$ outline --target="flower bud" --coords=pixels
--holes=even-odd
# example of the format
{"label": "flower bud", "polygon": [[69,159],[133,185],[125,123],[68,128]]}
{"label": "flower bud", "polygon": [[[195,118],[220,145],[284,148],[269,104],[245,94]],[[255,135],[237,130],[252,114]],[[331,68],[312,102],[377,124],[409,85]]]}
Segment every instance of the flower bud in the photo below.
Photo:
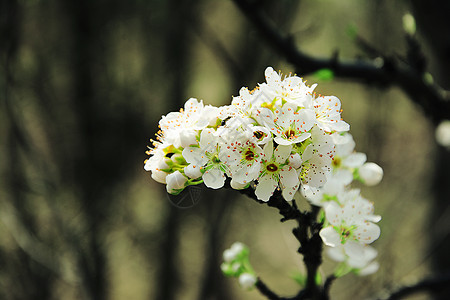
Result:
{"label": "flower bud", "polygon": [[297,153],[293,153],[295,154],[291,154],[289,158],[289,166],[293,167],[295,169],[299,169],[302,164],[302,160],[299,154]]}
{"label": "flower bud", "polygon": [[181,173],[179,171],[175,171],[175,172],[168,175],[167,174],[166,181],[167,185],[166,188],[169,193],[174,192],[175,192],[175,190],[183,189],[188,179]]}
{"label": "flower bud", "polygon": [[383,169],[378,165],[374,163],[371,162],[363,164],[359,169],[359,173],[358,171],[360,177],[366,185],[371,186],[378,184],[381,180],[383,176]]}
{"label": "flower bud", "polygon": [[450,120],[443,120],[438,126],[435,133],[435,136],[438,143],[439,144],[444,147],[450,148]]}
{"label": "flower bud", "polygon": [[225,262],[230,262],[236,259],[239,254],[244,250],[244,246],[243,244],[239,242],[235,242],[229,249],[225,250],[223,254],[223,258]]}
{"label": "flower bud", "polygon": [[239,283],[241,286],[243,288],[247,290],[253,288],[256,283],[257,279],[254,275],[248,273],[244,273],[239,276]]}
{"label": "flower bud", "polygon": [[160,183],[161,183],[165,184],[168,173],[165,172],[160,170],[152,170],[152,172],[151,177],[156,181]]}

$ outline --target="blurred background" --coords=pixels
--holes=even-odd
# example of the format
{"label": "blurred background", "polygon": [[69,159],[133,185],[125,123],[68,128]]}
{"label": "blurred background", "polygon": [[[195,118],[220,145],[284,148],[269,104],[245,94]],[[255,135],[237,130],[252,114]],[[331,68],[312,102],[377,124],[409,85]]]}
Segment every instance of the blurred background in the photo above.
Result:
{"label": "blurred background", "polygon": [[[0,0],[0,172],[0,299],[215,299],[265,299],[256,290],[247,292],[240,289],[236,279],[225,278],[220,272],[221,254],[236,240],[250,246],[252,263],[258,274],[275,292],[286,296],[296,294],[300,287],[290,276],[303,270],[301,257],[296,253],[298,245],[291,233],[294,223],[280,223],[277,211],[231,191],[202,191],[200,203],[189,209],[178,209],[170,204],[163,184],[155,183],[143,169],[145,153],[161,116],[179,109],[189,97],[194,97],[216,106],[228,104],[243,85],[252,88],[264,80],[264,70],[268,65],[284,73],[295,72],[295,68],[271,49],[231,1],[148,0],[110,1]],[[298,74],[311,83],[318,82],[317,93],[338,96],[342,102],[344,120],[350,123],[357,149],[384,168],[385,175],[381,185],[363,188],[361,194],[375,203],[375,213],[382,215],[382,236],[373,244],[379,252],[380,269],[376,274],[361,278],[351,275],[335,281],[331,290],[332,299],[373,299],[399,287],[450,270],[449,245],[450,220],[449,199],[449,153],[435,142],[433,125],[416,105],[397,88],[384,88],[341,79],[325,80],[311,74]],[[416,37],[427,60],[427,69],[441,85],[449,89],[450,55],[449,4],[445,1],[280,0],[256,2],[283,31],[290,32],[299,48],[314,57],[330,57],[338,52],[341,59],[375,59],[378,53],[401,59],[409,48],[401,21],[406,12],[416,16],[418,30]],[[370,53],[354,40],[355,32],[377,51]],[[325,277],[335,265],[326,258],[321,270]],[[431,299],[431,295],[420,293],[407,299]],[[435,294],[436,299],[447,299],[441,294]]]}

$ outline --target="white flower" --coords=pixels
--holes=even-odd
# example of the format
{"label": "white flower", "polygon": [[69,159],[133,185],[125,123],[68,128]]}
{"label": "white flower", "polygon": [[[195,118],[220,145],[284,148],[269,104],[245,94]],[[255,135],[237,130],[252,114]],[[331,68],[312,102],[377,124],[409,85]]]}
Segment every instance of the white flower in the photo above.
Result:
{"label": "white flower", "polygon": [[349,130],[349,124],[342,120],[341,119],[341,105],[340,101],[337,97],[333,96],[320,96],[312,100],[314,101],[312,103],[316,116],[316,123],[318,127],[327,132],[331,132],[336,131],[340,132]]}
{"label": "white flower", "polygon": [[272,139],[272,135],[268,128],[267,128],[263,126],[256,126],[252,124],[251,124],[247,127],[250,131],[251,130],[253,136],[256,140],[257,144],[262,145],[264,145]]}
{"label": "white flower", "polygon": [[266,108],[262,108],[258,110],[258,117],[275,136],[274,141],[280,145],[289,145],[303,142],[312,135],[308,132],[314,124],[315,120],[315,116],[313,111],[309,109],[302,109],[297,112],[297,105],[287,103],[283,107],[275,109],[274,112]]}
{"label": "white flower", "polygon": [[326,202],[337,199],[337,195],[343,193],[346,187],[352,182],[353,178],[352,174],[346,170],[339,169],[335,172],[331,172],[327,173],[326,183],[320,188],[315,188],[308,186],[302,190],[305,197],[313,204],[317,206],[323,206]]}
{"label": "white flower", "polygon": [[147,153],[147,154],[151,155],[150,158],[145,161],[144,167],[145,171],[149,171],[152,173],[151,176],[154,180],[160,183],[166,183],[166,176],[169,174],[163,170],[169,169],[169,167],[165,160],[166,153],[162,150],[169,146],[169,145],[155,141],[153,144],[155,148],[151,148]]}
{"label": "white flower", "polygon": [[262,149],[252,139],[245,135],[242,135],[224,143],[221,157],[225,163],[229,166],[232,174],[232,179],[236,182],[246,184],[256,179],[259,175],[261,167],[261,162],[264,155]]}
{"label": "white flower", "polygon": [[249,273],[242,273],[239,277],[239,283],[241,287],[247,290],[249,290],[254,287],[257,281],[257,278],[253,275]]}
{"label": "white flower", "polygon": [[330,170],[330,158],[319,153],[314,151],[314,145],[308,145],[304,151],[301,157],[302,161],[302,167],[298,170],[299,178],[302,182],[302,186],[320,187],[324,185],[327,179],[327,175]]}
{"label": "white flower", "polygon": [[364,164],[358,169],[358,173],[360,177],[366,185],[371,186],[376,185],[382,180],[383,174],[383,169],[378,165],[372,162],[369,162]]}
{"label": "white flower", "polygon": [[202,178],[206,186],[210,188],[217,189],[223,187],[225,180],[225,175],[223,174],[229,172],[228,168],[220,158],[223,154],[219,152],[220,148],[217,137],[214,134],[214,129],[210,128],[207,128],[201,131],[199,145],[191,146],[183,149],[182,154],[186,161],[189,165],[184,168],[184,172],[190,176],[195,176],[203,173]]}
{"label": "white flower", "polygon": [[280,145],[273,151],[273,141],[268,142],[263,149],[264,155],[260,176],[258,178],[258,182],[255,193],[258,198],[263,201],[268,201],[273,194],[276,188],[280,186],[282,190],[282,194],[285,200],[289,201],[292,200],[294,195],[298,188],[299,182],[295,169],[288,165],[286,162],[291,153],[292,146],[288,145],[289,146]]}
{"label": "white flower", "polygon": [[190,98],[185,104],[184,109],[179,112],[172,112],[165,116],[163,116],[159,123],[164,140],[168,143],[173,145],[177,148],[182,146],[184,148],[196,143],[196,139],[195,138],[199,130],[201,130],[214,123],[217,118],[218,110],[216,107],[209,106],[204,106],[202,101],[199,102],[196,98]]}
{"label": "white flower", "polygon": [[261,92],[258,88],[250,92],[247,87],[242,87],[239,92],[239,96],[232,98],[231,106],[235,108],[234,112],[239,114],[243,116],[250,117],[254,116],[255,109],[261,106],[261,104],[266,100],[262,96]]}
{"label": "white flower", "polygon": [[378,253],[374,248],[368,245],[353,243],[353,247],[352,251],[346,251],[344,246],[340,245],[336,247],[326,247],[326,252],[330,258],[337,262],[344,262],[353,269],[357,270],[358,275],[363,276],[368,275],[374,273],[378,270],[379,264],[374,261]]}
{"label": "white flower", "polygon": [[347,254],[357,251],[355,247],[356,244],[369,244],[378,239],[380,232],[380,228],[372,222],[378,222],[381,218],[378,216],[372,214],[373,210],[373,205],[368,201],[360,196],[355,199],[346,201],[342,206],[331,200],[325,207],[325,216],[330,225],[322,229],[319,233],[324,243],[328,246],[334,247],[341,245],[343,245]]}
{"label": "white flower", "polygon": [[300,77],[296,76],[288,76],[282,79],[280,75],[274,71],[272,67],[267,67],[265,73],[266,83],[260,84],[260,91],[269,103],[274,102],[280,105],[283,101],[304,107],[306,103],[310,102],[312,97],[312,93],[317,84],[309,87],[304,83]]}
{"label": "white flower", "polygon": [[177,192],[180,190],[184,189],[185,185],[188,180],[188,178],[178,171],[176,171],[172,173],[168,175],[167,174],[166,181],[167,185],[166,186],[167,192],[172,194]]}

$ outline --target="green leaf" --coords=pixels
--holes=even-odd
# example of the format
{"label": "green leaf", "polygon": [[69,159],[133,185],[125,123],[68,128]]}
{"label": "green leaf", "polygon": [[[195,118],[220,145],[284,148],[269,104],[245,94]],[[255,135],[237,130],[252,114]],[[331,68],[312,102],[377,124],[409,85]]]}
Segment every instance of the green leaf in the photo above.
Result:
{"label": "green leaf", "polygon": [[334,79],[334,73],[331,69],[325,68],[323,69],[321,69],[315,72],[313,75],[317,80],[326,81],[330,81]]}

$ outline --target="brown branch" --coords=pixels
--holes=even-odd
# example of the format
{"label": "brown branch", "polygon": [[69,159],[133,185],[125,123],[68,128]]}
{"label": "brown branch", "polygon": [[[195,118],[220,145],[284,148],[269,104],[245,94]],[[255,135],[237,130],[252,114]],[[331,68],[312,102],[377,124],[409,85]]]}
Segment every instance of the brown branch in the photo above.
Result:
{"label": "brown branch", "polygon": [[450,272],[437,277],[425,279],[413,285],[403,287],[394,292],[388,296],[389,297],[384,299],[389,300],[393,300],[402,299],[407,296],[420,292],[424,291],[433,292],[437,292],[444,289],[449,289],[450,279]]}
{"label": "brown branch", "polygon": [[279,30],[263,12],[260,5],[253,5],[250,1],[244,0],[233,0],[245,16],[257,29],[268,45],[272,47],[274,51],[278,53],[295,66],[299,74],[306,75],[321,69],[331,69],[336,77],[386,87],[393,85],[397,86],[405,92],[411,99],[414,102],[422,108],[427,116],[436,124],[445,119],[450,119],[450,102],[439,87],[430,84],[424,81],[423,74],[403,62],[392,58],[384,57],[383,64],[376,64],[372,61],[368,60],[357,60],[345,62],[336,57],[328,58],[317,58],[301,52],[296,46],[291,36]]}

